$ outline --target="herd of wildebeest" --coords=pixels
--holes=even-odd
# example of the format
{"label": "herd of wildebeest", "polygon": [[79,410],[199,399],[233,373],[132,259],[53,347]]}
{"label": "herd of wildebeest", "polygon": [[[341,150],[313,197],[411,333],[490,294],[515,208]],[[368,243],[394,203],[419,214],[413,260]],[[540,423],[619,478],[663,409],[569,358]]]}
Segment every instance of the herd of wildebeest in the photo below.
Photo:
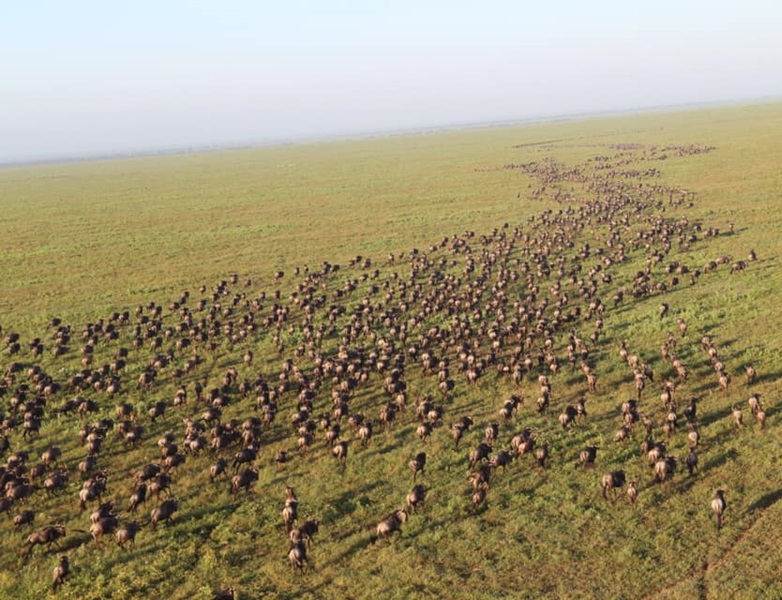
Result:
{"label": "herd of wildebeest", "polygon": [[[355,452],[372,444],[375,435],[413,421],[416,425],[409,467],[412,490],[395,511],[379,519],[372,540],[392,537],[426,501],[427,439],[444,427],[458,453],[464,435],[475,427],[484,432],[481,441],[465,452],[469,466],[467,510],[478,516],[485,507],[496,472],[528,457],[540,471],[559,450],[547,438],[547,428],[519,427],[520,411],[526,407],[550,418],[551,428],[571,430],[588,418],[588,399],[601,394],[599,353],[618,355],[627,371],[613,439],[622,444],[639,435],[642,456],[663,486],[683,463],[690,475],[698,469],[701,425],[697,394],[685,393],[691,370],[677,351],[692,338],[670,291],[728,271],[735,277],[757,258],[748,247],[745,257],[717,256],[703,264],[686,264],[678,252],[699,246],[707,253],[709,238],[734,233],[731,225],[722,231],[687,218],[696,194],[661,183],[657,169],[627,169],[630,163],[711,151],[712,147],[686,146],[655,150],[626,144],[573,167],[549,159],[506,167],[521,170],[535,181],[524,201],[550,201],[553,206],[515,226],[506,223],[481,236],[471,231],[445,237],[428,248],[391,253],[380,261],[359,255],[344,265],[299,266],[291,273],[276,272],[267,292],[237,275],[161,304],[154,301],[77,326],[54,317],[40,337],[24,339],[4,324],[0,452],[2,456],[0,510],[12,518],[12,528],[3,525],[3,536],[18,536],[28,559],[37,545],[58,547],[67,532],[61,523],[38,523],[35,498],[66,493],[74,513],[90,510],[79,533],[99,546],[106,535],[131,552],[138,531],[170,523],[183,507],[177,495],[177,469],[186,462],[202,465],[203,485],[226,485],[238,503],[252,493],[262,464],[306,461],[324,445],[342,470]],[[310,559],[310,543],[322,524],[316,519],[299,520],[297,492],[288,484],[278,495],[290,564],[304,570]],[[648,317],[666,324],[669,331],[656,349],[611,335],[612,313],[635,301],[649,304]],[[759,395],[751,391],[757,374],[751,364],[726,366],[724,350],[708,335],[699,334],[702,362],[712,365],[716,393],[729,388],[738,369],[746,370],[750,415],[762,429],[766,414]],[[460,393],[491,378],[508,397],[485,396],[491,411],[449,411]],[[641,486],[620,468],[599,477],[603,498],[617,500],[620,492],[635,506]],[[47,421],[79,431],[65,448],[80,448],[78,460],[63,460],[63,450],[45,439]],[[138,463],[134,479],[118,477],[104,458],[106,446]],[[727,506],[724,491],[716,490],[709,504],[719,529]],[[70,557],[62,553],[53,575],[53,590],[67,582]],[[572,459],[585,468],[595,467],[599,445],[589,445]],[[666,443],[685,434],[690,448],[685,457],[668,454]],[[736,428],[748,426],[741,405],[730,412]],[[476,412],[496,415],[482,423],[470,416]],[[216,593],[215,598],[233,598],[233,588]],[[655,373],[649,364],[652,356],[663,358]],[[22,538],[23,527],[42,527]],[[564,384],[576,375],[583,385]],[[148,503],[146,517],[134,517]]]}

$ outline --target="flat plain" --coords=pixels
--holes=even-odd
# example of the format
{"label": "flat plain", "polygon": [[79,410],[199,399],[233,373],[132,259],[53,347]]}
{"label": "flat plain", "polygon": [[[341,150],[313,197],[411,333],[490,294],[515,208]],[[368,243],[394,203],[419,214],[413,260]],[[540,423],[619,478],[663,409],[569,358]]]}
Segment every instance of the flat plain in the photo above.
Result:
{"label": "flat plain", "polygon": [[[586,598],[774,598],[782,596],[780,421],[782,314],[778,308],[782,214],[782,103],[767,103],[257,149],[0,169],[0,324],[5,341],[1,349],[3,432],[7,506],[0,517],[0,593],[3,597],[42,598],[61,553],[68,555],[72,571],[56,594],[64,598],[205,598],[233,586],[237,598],[581,597]],[[112,530],[97,543],[89,533],[97,499],[80,508],[80,463],[89,455],[80,431],[103,437],[93,472],[108,474],[102,502],[113,502],[118,528],[135,518],[142,526],[133,545],[117,548]],[[282,520],[286,484],[296,490],[299,520],[320,520],[301,569],[289,564],[291,543]],[[499,425],[489,459],[508,452],[513,462],[493,468],[475,503],[469,458],[493,422]],[[423,451],[428,461],[416,480],[427,495],[390,539],[375,539],[377,523],[402,508],[414,484],[410,462]],[[170,493],[151,498],[133,515],[127,507],[141,468],[157,464],[171,475]],[[643,417],[678,467],[663,482],[638,449],[646,437]],[[61,523],[67,534],[55,546],[27,548],[27,535]],[[551,454],[543,467],[511,443],[524,430]],[[375,424],[366,447],[346,419],[333,415],[340,406]],[[202,424],[206,450],[186,452],[185,418]],[[168,498],[179,501],[173,520],[152,530],[150,512]],[[341,466],[323,436],[336,425],[349,453]],[[726,491],[724,523],[717,529],[710,503],[717,488]],[[185,464],[166,468],[161,451],[167,433]],[[602,476],[621,469],[627,477],[621,490],[601,490]],[[247,471],[250,464],[259,477],[234,495],[230,477]],[[698,432],[696,469],[688,474],[690,419]],[[61,448],[62,458],[31,473],[49,447]],[[27,451],[26,472],[11,480],[14,453]],[[223,456],[229,472],[210,483],[209,469]],[[762,429],[747,400],[758,393],[765,419]],[[248,464],[230,466],[237,454],[251,447],[258,453]],[[44,483],[61,468],[68,481],[50,492]],[[11,521],[25,509],[36,512],[32,528]],[[584,397],[587,416],[560,421]],[[580,465],[580,452],[596,445],[595,464]],[[666,380],[676,389],[667,407],[660,401]],[[70,339],[57,354],[55,333],[67,329]],[[499,412],[514,395],[522,401],[509,416]],[[453,425],[471,421],[455,448]],[[633,506],[624,491],[635,481],[639,497]],[[220,427],[203,413],[220,407]],[[115,368],[120,347],[128,350],[125,365]],[[758,375],[748,384],[744,369],[751,364]],[[694,396],[698,415],[684,417]],[[734,408],[742,411],[743,427],[735,426]],[[637,361],[621,358],[621,343]],[[137,426],[139,442],[125,434]],[[627,441],[615,441],[624,425]]]}

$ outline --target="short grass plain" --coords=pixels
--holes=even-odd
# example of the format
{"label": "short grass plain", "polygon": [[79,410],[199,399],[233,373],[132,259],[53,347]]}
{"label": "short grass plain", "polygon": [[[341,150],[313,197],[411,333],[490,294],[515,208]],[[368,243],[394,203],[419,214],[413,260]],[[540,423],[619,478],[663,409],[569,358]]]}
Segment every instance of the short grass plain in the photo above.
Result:
{"label": "short grass plain", "polygon": [[[214,590],[235,586],[239,598],[577,597],[592,598],[776,598],[782,595],[779,389],[782,318],[776,301],[782,286],[779,233],[782,223],[782,176],[775,158],[782,155],[782,103],[618,116],[589,120],[212,153],[1,169],[0,174],[0,276],[0,326],[21,335],[22,353],[0,359],[4,373],[11,362],[39,366],[60,382],[82,369],[79,336],[83,325],[150,301],[166,306],[189,289],[193,308],[201,284],[209,289],[235,272],[254,285],[237,293],[281,290],[284,303],[297,282],[295,266],[317,269],[325,261],[343,266],[329,281],[329,294],[363,271],[347,267],[354,256],[370,257],[379,270],[378,283],[411,276],[407,260],[386,266],[387,254],[429,249],[443,238],[473,230],[478,237],[504,225],[527,227],[531,216],[568,208],[540,190],[540,181],[512,165],[552,159],[564,165],[584,165],[597,156],[618,154],[620,146],[714,146],[711,152],[629,164],[661,172],[649,181],[693,192],[694,202],[666,209],[665,216],[719,228],[721,234],[671,251],[663,265],[675,259],[698,269],[726,253],[740,261],[754,248],[759,259],[734,275],[724,266],[664,293],[628,299],[615,309],[607,300],[647,264],[643,251],[630,252],[601,293],[607,305],[604,336],[592,349],[589,360],[599,379],[597,394],[588,394],[589,417],[564,432],[555,419],[560,408],[586,390],[582,376],[566,367],[552,378],[554,408],[545,416],[534,410],[537,371],[517,387],[489,372],[471,387],[456,372],[454,393],[441,400],[432,381],[412,360],[406,371],[410,406],[387,431],[379,427],[367,450],[352,439],[346,468],[338,469],[318,430],[312,451],[299,457],[288,418],[296,403],[295,392],[282,395],[279,418],[261,433],[260,478],[249,495],[230,496],[228,483],[208,484],[209,455],[191,457],[174,475],[174,492],[182,504],[171,526],[141,530],[134,548],[122,550],[106,539],[101,547],[74,529],[89,529],[88,511],[79,512],[77,462],[84,457],[79,417],[52,410],[76,394],[66,389],[48,400],[40,437],[26,441],[19,429],[6,433],[13,450],[29,450],[33,464],[48,445],[60,446],[72,480],[65,494],[49,496],[42,490],[9,511],[36,509],[36,528],[62,522],[69,531],[61,547],[70,557],[73,574],[58,593],[63,598],[209,598]],[[165,369],[152,390],[140,390],[134,382],[155,353],[146,346],[130,354],[120,394],[81,393],[99,403],[99,417],[112,417],[118,402],[133,403],[145,428],[145,441],[130,450],[112,432],[98,461],[110,473],[109,492],[124,522],[135,471],[160,457],[156,440],[167,431],[182,438],[182,418],[204,411],[193,402],[151,423],[145,410],[160,399],[170,404],[178,384],[216,386],[231,366],[243,377],[275,380],[301,335],[291,330],[286,351],[280,354],[263,328],[239,344],[220,343],[197,370],[177,383]],[[681,405],[691,394],[700,397],[700,467],[692,477],[681,467],[671,482],[659,485],[639,455],[640,431],[625,445],[613,443],[622,401],[635,394],[632,373],[617,355],[622,339],[658,372],[643,396],[644,410],[659,420],[659,381],[673,374],[659,348],[679,316],[690,328],[677,350],[692,373],[678,393]],[[475,511],[470,503],[467,457],[508,396],[521,392],[526,404],[501,430],[495,449],[507,448],[511,435],[529,425],[550,445],[552,456],[545,472],[523,458],[495,475],[485,504]],[[28,561],[22,548],[27,532],[0,521],[0,595],[37,599],[46,595],[58,552],[37,548]],[[281,516],[285,483],[296,487],[302,516],[321,520],[304,574],[290,568]],[[426,503],[391,541],[369,541],[379,519],[401,506],[413,483],[407,462],[419,451],[427,451]],[[76,338],[65,356],[32,358],[25,343],[37,335],[50,345],[48,322],[55,316],[72,326]],[[602,500],[599,476],[620,467],[640,483],[638,506]],[[415,403],[428,391],[445,405],[445,421],[424,443],[416,437]],[[373,418],[388,399],[377,386],[386,374],[373,374],[373,383],[356,391],[350,409]],[[721,392],[700,339],[711,335],[734,382]],[[725,489],[729,505],[723,530],[716,532],[708,504],[716,487]],[[764,431],[757,430],[745,405],[751,391],[760,393],[768,418]],[[223,419],[258,415],[254,397],[242,399],[236,393]],[[449,436],[450,424],[469,413],[476,424],[455,450]],[[129,324],[119,342],[97,344],[94,364],[110,362],[118,345],[130,344]],[[600,444],[596,469],[575,469],[581,447]],[[314,415],[330,410],[329,384],[316,394]],[[556,184],[586,202],[592,192],[575,181]],[[729,413],[732,405],[744,407],[746,428],[736,432]],[[671,454],[686,455],[686,433],[678,432],[669,443]],[[751,362],[760,374],[752,389],[745,385],[742,370]],[[290,450],[291,460],[280,468],[271,459],[281,448]],[[323,353],[336,355],[339,336],[324,341]],[[563,357],[567,329],[555,337],[555,352]],[[329,300],[353,308],[361,296]],[[165,310],[164,326],[177,324],[176,312]],[[250,367],[241,361],[247,347],[256,353]],[[661,301],[671,306],[665,320],[656,315]],[[12,414],[8,393],[1,401],[4,417]],[[585,338],[593,329],[591,321],[577,325]],[[149,501],[138,520],[144,521],[155,501]],[[584,233],[595,247],[603,238]]]}

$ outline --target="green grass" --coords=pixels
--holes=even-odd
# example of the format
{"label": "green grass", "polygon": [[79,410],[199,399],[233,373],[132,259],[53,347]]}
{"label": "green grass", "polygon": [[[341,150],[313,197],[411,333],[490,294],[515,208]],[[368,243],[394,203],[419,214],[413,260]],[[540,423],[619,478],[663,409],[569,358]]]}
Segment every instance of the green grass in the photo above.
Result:
{"label": "green grass", "polygon": [[[61,382],[81,369],[82,325],[153,300],[164,307],[164,328],[180,321],[167,305],[189,289],[191,310],[207,288],[237,272],[241,282],[219,301],[227,307],[235,292],[251,298],[278,288],[285,304],[296,285],[295,266],[318,269],[324,260],[342,267],[315,293],[349,309],[337,322],[340,331],[363,298],[382,303],[393,272],[411,278],[409,261],[398,256],[414,248],[458,263],[444,270],[464,279],[465,255],[429,249],[443,238],[473,230],[472,255],[479,264],[481,236],[506,223],[534,231],[528,219],[547,210],[577,209],[595,193],[579,181],[551,182],[539,197],[540,181],[513,166],[548,159],[595,174],[595,155],[629,159],[617,169],[658,169],[661,175],[640,181],[694,191],[694,204],[648,210],[629,219],[624,240],[649,227],[648,215],[719,228],[722,234],[673,250],[652,270],[655,281],[669,279],[661,270],[676,259],[696,269],[727,253],[740,261],[754,248],[759,259],[735,275],[725,266],[656,296],[626,300],[615,309],[610,297],[646,265],[646,250],[627,248],[627,261],[605,269],[614,279],[598,289],[607,306],[603,338],[591,348],[589,360],[598,376],[598,394],[589,394],[587,420],[564,433],[555,416],[585,390],[584,377],[564,361],[569,330],[588,340],[595,320],[576,320],[556,333],[553,346],[564,368],[553,380],[552,410],[545,416],[534,411],[537,373],[528,375],[520,390],[526,402],[511,424],[502,424],[496,451],[527,425],[549,444],[552,456],[547,470],[536,469],[527,457],[494,476],[485,507],[472,511],[466,458],[515,386],[489,371],[473,387],[466,384],[453,346],[448,351],[456,390],[444,402],[445,420],[426,443],[416,438],[415,402],[429,392],[440,402],[435,380],[410,359],[405,370],[410,406],[387,431],[378,427],[369,449],[352,442],[346,468],[338,470],[318,431],[312,452],[300,458],[289,423],[296,392],[283,393],[278,419],[261,434],[260,478],[249,496],[230,497],[227,481],[208,484],[209,456],[190,457],[175,475],[174,492],[182,504],[171,526],[141,530],[135,548],[122,551],[107,539],[101,549],[76,529],[89,529],[88,513],[78,510],[79,417],[52,411],[77,393],[65,390],[48,399],[40,438],[27,443],[18,430],[10,435],[13,450],[28,449],[33,464],[50,443],[62,447],[72,483],[61,497],[36,491],[26,506],[37,511],[36,528],[62,521],[70,531],[63,543],[74,573],[59,593],[62,598],[209,598],[212,591],[233,585],[241,598],[579,597],[590,598],[772,598],[782,596],[780,538],[779,391],[782,318],[774,300],[782,288],[778,235],[782,222],[781,177],[775,159],[782,151],[782,103],[336,143],[1,170],[0,326],[21,333],[22,354],[0,359],[3,371],[15,359],[28,368],[35,362]],[[682,464],[672,482],[660,486],[639,457],[640,430],[626,446],[613,443],[622,401],[635,394],[631,370],[617,356],[620,341],[650,363],[656,375],[643,394],[642,409],[660,422],[659,381],[674,374],[659,349],[678,316],[687,319],[689,334],[678,338],[677,351],[691,373],[678,395],[680,406],[692,393],[700,396],[700,470],[689,478]],[[147,433],[137,449],[126,449],[112,432],[99,459],[110,474],[109,493],[124,522],[135,471],[160,455],[155,440],[171,431],[182,445],[182,417],[201,415],[195,400],[152,424],[145,411],[159,399],[171,403],[177,384],[165,368],[152,391],[139,390],[135,381],[155,353],[147,345],[131,353],[118,397],[88,390],[80,394],[99,402],[102,411],[89,419],[114,416],[115,404],[132,402]],[[204,364],[181,380],[191,389],[196,379],[214,388],[232,365],[245,377],[277,382],[282,362],[303,342],[301,309],[292,305],[280,355],[263,323],[274,301],[267,299],[247,340],[231,344],[222,336],[214,353],[198,350]],[[45,597],[58,553],[38,547],[29,561],[21,549],[26,534],[0,518],[0,596],[24,599]],[[287,565],[287,543],[281,519],[285,483],[296,487],[302,517],[322,520],[304,576]],[[379,519],[403,505],[413,481],[406,462],[423,449],[427,452],[427,503],[391,542],[370,540]],[[640,486],[638,507],[601,499],[600,475],[620,467]],[[377,420],[385,374],[374,373],[349,402],[351,410]],[[745,365],[753,362],[768,418],[765,431],[757,431],[746,407]],[[552,246],[549,262],[571,259],[587,241],[593,250],[605,244],[607,226],[592,222],[578,235],[572,248]],[[55,315],[74,327],[69,353],[53,358],[47,322]],[[734,381],[723,394],[699,339],[711,335]],[[371,271],[347,265],[355,255],[370,256],[380,275],[339,299],[333,291]],[[714,145],[709,153],[648,161],[652,147]],[[234,388],[223,420],[257,415],[254,394],[243,400]],[[708,503],[717,487],[725,488],[728,505],[724,530],[716,533]],[[132,325],[122,327],[120,341],[96,345],[94,366],[110,362],[118,345],[131,347]],[[449,436],[450,422],[471,414],[476,424],[455,450]],[[579,450],[592,442],[601,445],[595,470],[575,469]],[[452,316],[435,313],[409,334],[403,349],[434,324],[448,328]],[[329,382],[316,394],[314,416],[331,410]],[[40,335],[48,349],[37,362],[27,351],[26,341]],[[729,418],[732,404],[743,406],[747,428],[737,432]],[[669,442],[669,452],[682,458],[688,450],[684,432]],[[576,286],[563,279],[570,305],[586,308]],[[341,336],[325,334],[322,352],[335,356]],[[291,462],[280,468],[271,459],[278,449],[290,450]],[[518,282],[507,289],[510,305],[528,292]],[[434,288],[427,271],[415,277],[424,295]],[[552,200],[557,186],[579,201],[561,204]],[[540,298],[549,298],[557,269],[549,280],[540,280]],[[240,306],[220,321],[237,320],[248,311]],[[256,354],[250,368],[241,362],[248,347]],[[662,301],[671,305],[665,320],[656,315]],[[314,366],[306,357],[295,361],[308,374]],[[375,326],[379,339],[394,337],[383,325]],[[600,261],[593,253],[579,277]],[[0,400],[4,416],[10,412],[9,394]],[[175,351],[174,368],[191,355]],[[643,144],[635,150],[619,150],[614,144]],[[499,354],[504,358],[516,343],[510,341]],[[328,323],[320,309],[314,324]],[[145,522],[154,500],[140,512]],[[479,354],[489,350],[483,335]]]}

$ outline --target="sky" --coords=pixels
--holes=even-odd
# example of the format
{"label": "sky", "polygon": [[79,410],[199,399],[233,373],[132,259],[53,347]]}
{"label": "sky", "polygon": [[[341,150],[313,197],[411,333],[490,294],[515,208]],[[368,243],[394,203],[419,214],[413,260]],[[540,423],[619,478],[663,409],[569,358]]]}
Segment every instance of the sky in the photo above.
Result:
{"label": "sky", "polygon": [[506,120],[514,120],[697,103],[782,99],[782,4],[776,0],[472,0],[347,0],[136,0],[132,2],[73,0],[9,0],[0,2],[0,163],[173,149],[252,144]]}

